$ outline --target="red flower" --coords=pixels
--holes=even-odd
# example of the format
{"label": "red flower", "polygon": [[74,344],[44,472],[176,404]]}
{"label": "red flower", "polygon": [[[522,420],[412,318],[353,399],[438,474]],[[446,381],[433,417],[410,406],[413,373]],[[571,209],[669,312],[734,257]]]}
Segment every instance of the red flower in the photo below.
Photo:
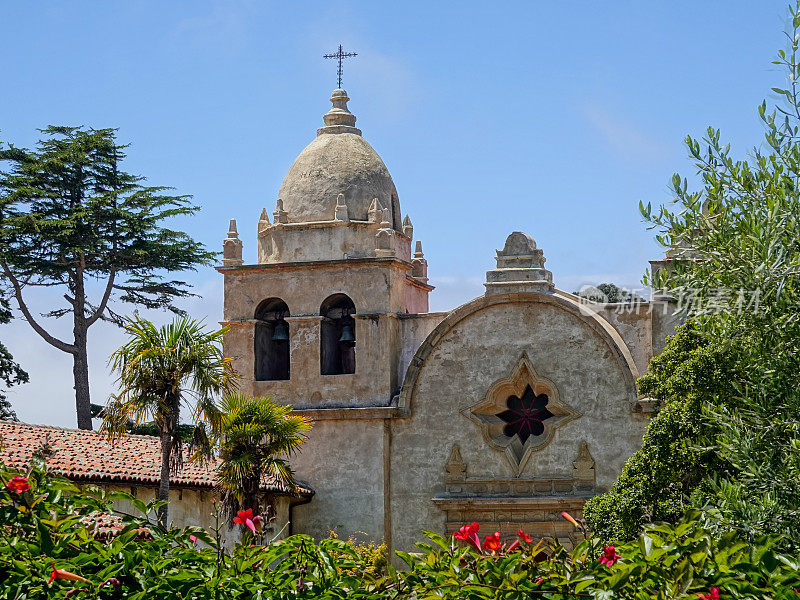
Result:
{"label": "red flower", "polygon": [[196,547],[198,542],[198,538],[197,537],[193,535],[189,535],[189,538],[191,542],[192,542],[194,547]]}
{"label": "red flower", "polygon": [[256,531],[256,525],[260,526],[261,518],[260,516],[253,516],[252,508],[247,510],[243,510],[238,512],[236,517],[233,520],[234,523],[248,527],[255,535]]}
{"label": "red flower", "polygon": [[483,549],[488,552],[499,552],[502,548],[501,535],[499,532],[495,532],[495,533],[486,537],[483,544]]}
{"label": "red flower", "polygon": [[615,548],[613,545],[603,547],[603,554],[599,558],[600,563],[609,567],[614,565],[616,561],[623,557],[616,553]]}
{"label": "red flower", "polygon": [[456,539],[464,541],[473,546],[476,550],[480,551],[481,546],[480,539],[478,535],[479,525],[477,522],[471,524],[462,526],[457,532],[454,532],[453,537]]}
{"label": "red flower", "polygon": [[27,478],[22,476],[15,476],[5,485],[10,492],[18,494],[29,491],[31,488]]}
{"label": "red flower", "polygon": [[520,529],[521,530],[517,530],[517,535],[521,541],[527,543],[531,543],[533,539],[530,535],[524,533],[524,531]]}
{"label": "red flower", "polygon": [[719,587],[711,587],[708,594],[698,594],[698,597],[702,600],[719,600]]}
{"label": "red flower", "polygon": [[55,569],[55,564],[56,563],[52,562],[52,567],[53,571],[48,581],[48,585],[52,584],[53,580],[60,579],[72,581],[80,581],[86,583],[91,583],[89,580],[82,577],[73,573],[63,570]]}

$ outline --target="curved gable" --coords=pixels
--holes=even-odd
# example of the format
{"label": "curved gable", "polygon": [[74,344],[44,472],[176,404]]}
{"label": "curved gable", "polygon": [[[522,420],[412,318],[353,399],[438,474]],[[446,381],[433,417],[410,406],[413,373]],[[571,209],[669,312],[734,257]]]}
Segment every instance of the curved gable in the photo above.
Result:
{"label": "curved gable", "polygon": [[557,290],[555,294],[525,293],[502,294],[480,297],[461,306],[449,314],[428,336],[420,346],[413,357],[406,372],[399,396],[398,407],[402,412],[408,414],[411,410],[417,379],[425,363],[438,344],[449,334],[476,313],[498,305],[518,303],[541,303],[560,309],[569,314],[595,333],[608,348],[619,364],[631,401],[636,400],[636,381],[640,375],[628,346],[613,326],[589,306],[578,302],[569,295]]}

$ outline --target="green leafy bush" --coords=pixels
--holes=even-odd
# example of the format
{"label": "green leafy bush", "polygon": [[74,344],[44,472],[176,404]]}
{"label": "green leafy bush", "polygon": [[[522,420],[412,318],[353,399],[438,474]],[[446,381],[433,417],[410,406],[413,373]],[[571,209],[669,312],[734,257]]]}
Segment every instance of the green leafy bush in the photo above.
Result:
{"label": "green leafy bush", "polygon": [[721,470],[721,460],[711,447],[719,428],[704,416],[702,407],[717,403],[717,398],[730,398],[737,368],[735,348],[729,343],[714,342],[702,333],[702,326],[695,320],[690,320],[679,327],[675,335],[670,338],[663,353],[652,359],[648,373],[639,380],[640,393],[659,400],[659,410],[650,421],[641,447],[627,461],[620,476],[608,493],[591,498],[585,506],[584,513],[594,533],[603,539],[631,539],[638,535],[645,523],[655,521],[677,522],[694,502],[708,475]]}
{"label": "green leafy bush", "polygon": [[717,532],[736,531],[747,540],[766,535],[780,536],[780,547],[796,553],[800,547],[800,352],[800,119],[800,2],[796,0],[789,6],[788,48],[779,51],[775,61],[787,75],[786,89],[772,88],[779,101],[770,110],[764,101],[758,111],[765,130],[764,143],[739,159],[717,129],[709,128],[703,140],[688,137],[685,143],[697,170],[699,186],[694,191],[678,173],[673,178],[674,201],[658,208],[639,206],[670,258],[667,265],[654,273],[654,286],[667,290],[694,321],[670,341],[663,356],[653,360],[648,374],[640,380],[640,391],[662,400],[661,412],[650,421],[642,449],[631,457],[611,492],[590,501],[586,509],[589,521],[602,536],[636,536],[649,518],[676,520],[687,505],[703,509],[706,526]]}
{"label": "green leafy bush", "polygon": [[[46,598],[153,599],[357,599],[490,599],[519,600],[539,597],[552,599],[597,598],[645,599],[715,597],[726,599],[799,598],[794,589],[800,586],[798,558],[779,554],[769,539],[745,544],[732,533],[714,538],[693,513],[679,525],[652,525],[634,541],[607,548],[595,539],[584,541],[569,553],[558,545],[547,550],[552,554],[543,560],[542,546],[521,533],[519,541],[508,547],[492,534],[481,543],[474,524],[471,544],[429,533],[416,553],[397,552],[407,567],[400,571],[385,563],[376,569],[376,557],[385,556],[378,546],[364,548],[332,537],[318,542],[299,534],[283,540],[264,541],[259,531],[245,531],[242,543],[226,550],[220,543],[219,527],[210,533],[198,528],[162,530],[148,518],[158,509],[158,501],[147,505],[124,494],[81,493],[68,482],[49,479],[39,463],[25,475],[0,468],[0,599]],[[144,513],[142,517],[124,516],[124,529],[110,541],[96,538],[91,519],[111,510],[110,501],[117,496],[129,501]]]}

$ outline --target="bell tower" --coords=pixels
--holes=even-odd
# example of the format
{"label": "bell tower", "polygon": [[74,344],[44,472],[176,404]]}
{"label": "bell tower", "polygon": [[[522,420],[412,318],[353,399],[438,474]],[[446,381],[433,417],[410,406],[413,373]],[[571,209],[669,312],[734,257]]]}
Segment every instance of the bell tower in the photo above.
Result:
{"label": "bell tower", "polygon": [[330,97],[332,105],[315,137],[293,162],[280,188],[272,214],[264,207],[257,224],[258,263],[245,265],[236,222],[232,220],[224,246],[224,264],[217,269],[224,275],[224,323],[230,327],[225,339],[225,354],[233,356],[242,389],[257,395],[269,395],[300,410],[389,408],[398,392],[405,372],[404,353],[407,323],[409,316],[428,312],[428,293],[427,264],[419,241],[412,256],[413,225],[409,216],[402,217],[397,190],[386,166],[355,125],[356,117],[348,108],[349,97],[344,89],[335,89]]}

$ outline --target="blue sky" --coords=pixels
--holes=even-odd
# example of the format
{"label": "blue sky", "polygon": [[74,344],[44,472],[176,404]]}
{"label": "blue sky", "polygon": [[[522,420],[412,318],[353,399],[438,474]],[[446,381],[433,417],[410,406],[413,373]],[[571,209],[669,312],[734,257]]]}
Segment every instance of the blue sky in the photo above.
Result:
{"label": "blue sky", "polygon": [[[237,218],[247,261],[255,262],[255,225],[262,207],[272,211],[283,176],[298,153],[313,138],[336,82],[335,64],[320,57],[341,44],[360,55],[345,64],[344,80],[359,127],[387,164],[429,262],[432,310],[450,309],[482,293],[483,276],[508,233],[519,229],[532,235],[543,250],[558,287],[572,292],[586,282],[637,286],[649,260],[661,254],[638,214],[638,201],[665,203],[672,174],[694,175],[682,143],[686,134],[702,135],[708,125],[718,126],[740,155],[762,140],[756,107],[785,78],[770,62],[784,42],[785,1],[573,2],[274,2],[238,1],[14,2],[2,1],[3,87],[0,97],[0,140],[32,147],[39,127],[54,124],[118,127],[120,140],[131,144],[126,169],[194,197],[202,212],[176,224],[213,249],[220,249],[229,218]],[[47,346],[22,320],[0,330],[1,338],[30,373],[32,382],[8,394],[23,421],[74,426],[71,357]],[[102,325],[90,330],[92,399],[103,403],[114,386],[104,362],[123,337],[112,327]],[[221,277],[210,268],[189,276],[200,296],[184,305],[193,315],[214,323],[221,318]],[[37,312],[45,312],[58,297],[31,295]],[[63,319],[50,326],[66,336],[70,325]]]}

